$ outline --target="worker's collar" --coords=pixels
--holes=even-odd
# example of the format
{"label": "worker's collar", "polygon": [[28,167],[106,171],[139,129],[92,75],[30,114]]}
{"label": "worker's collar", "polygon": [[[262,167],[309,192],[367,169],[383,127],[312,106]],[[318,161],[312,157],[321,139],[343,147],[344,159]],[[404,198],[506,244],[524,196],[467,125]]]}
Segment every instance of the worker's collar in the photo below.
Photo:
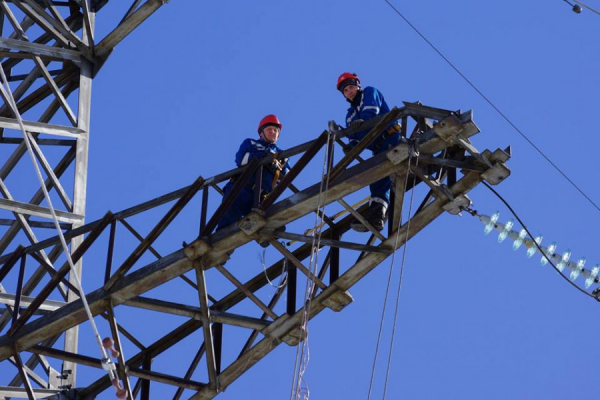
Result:
{"label": "worker's collar", "polygon": [[277,143],[275,142],[270,142],[266,140],[261,136],[259,136],[259,141],[264,144],[269,145],[274,145]]}
{"label": "worker's collar", "polygon": [[349,99],[345,99],[351,104],[352,107],[358,107],[360,104],[362,100],[363,93],[362,89],[359,88],[357,91],[356,95],[352,101],[350,101]]}

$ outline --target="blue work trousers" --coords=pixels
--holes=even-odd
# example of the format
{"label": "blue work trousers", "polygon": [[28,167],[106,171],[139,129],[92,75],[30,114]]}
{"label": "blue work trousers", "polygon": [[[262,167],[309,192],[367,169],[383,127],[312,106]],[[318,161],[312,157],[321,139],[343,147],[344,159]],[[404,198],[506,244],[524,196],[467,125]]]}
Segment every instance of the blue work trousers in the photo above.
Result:
{"label": "blue work trousers", "polygon": [[[240,192],[235,200],[226,212],[223,218],[219,222],[217,226],[217,231],[227,226],[236,222],[251,211],[254,200],[254,192],[251,187],[245,187]],[[234,182],[229,181],[224,188],[224,197],[230,192],[234,185]]]}

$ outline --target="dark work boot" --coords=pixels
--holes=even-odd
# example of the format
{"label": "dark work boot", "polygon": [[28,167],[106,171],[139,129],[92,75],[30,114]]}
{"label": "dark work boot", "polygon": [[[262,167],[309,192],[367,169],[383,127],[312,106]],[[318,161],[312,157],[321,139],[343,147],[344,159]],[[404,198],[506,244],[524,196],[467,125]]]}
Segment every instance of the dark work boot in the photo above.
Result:
{"label": "dark work boot", "polygon": [[[378,202],[371,202],[370,206],[364,214],[364,218],[372,225],[375,230],[379,231],[383,230],[385,224],[386,212],[387,207],[385,205]],[[357,220],[351,223],[351,228],[358,232],[367,232],[368,230],[362,223]]]}

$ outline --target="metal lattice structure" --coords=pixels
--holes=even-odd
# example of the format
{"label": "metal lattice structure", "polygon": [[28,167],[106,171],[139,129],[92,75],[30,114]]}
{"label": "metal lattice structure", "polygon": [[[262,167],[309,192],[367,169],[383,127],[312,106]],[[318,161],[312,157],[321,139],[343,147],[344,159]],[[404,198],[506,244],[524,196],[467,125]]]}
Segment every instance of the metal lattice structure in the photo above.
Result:
{"label": "metal lattice structure", "polygon": [[[63,229],[70,230],[83,226],[85,222],[86,192],[92,81],[117,44],[155,11],[164,4],[164,0],[131,1],[126,13],[109,34],[102,38],[94,37],[95,16],[109,0],[0,0],[0,54],[2,66],[26,129],[32,140],[35,156],[47,175],[45,185],[60,206],[57,214]],[[48,207],[43,205],[44,197],[34,178],[26,182],[14,177],[24,164],[31,165],[14,111],[10,109],[8,99],[3,97],[3,103],[0,108],[0,149],[3,153],[3,164],[0,170],[0,201],[2,233],[0,240],[0,253],[4,254],[15,248],[17,244],[34,245],[53,232],[49,228],[53,228]],[[44,276],[56,274],[54,265],[61,251],[57,248],[37,252],[38,269],[21,288],[20,296],[30,295]],[[3,329],[11,319],[15,293],[6,293],[3,280],[0,289],[2,302],[9,305],[0,318],[0,325]],[[78,331],[75,327],[66,334],[64,348],[68,351],[78,352]],[[62,298],[68,303],[77,299],[72,283],[67,281],[59,286]],[[74,384],[76,367],[67,361],[63,369],[72,371],[66,384]],[[82,237],[74,237],[70,244],[73,252],[81,245]],[[80,261],[76,267],[81,272],[82,265]],[[12,362],[21,363],[16,355]],[[10,385],[19,383],[21,379],[17,378]]]}
{"label": "metal lattice structure", "polygon": [[[105,266],[105,282],[86,296],[95,319],[107,319],[118,351],[117,370],[129,398],[150,399],[150,382],[173,386],[173,400],[186,394],[193,399],[211,399],[282,343],[293,346],[300,342],[304,300],[296,290],[310,280],[314,283],[308,315],[312,318],[327,308],[341,312],[353,299],[348,290],[399,248],[444,212],[456,214],[471,204],[466,194],[483,180],[496,185],[511,174],[505,163],[510,157],[510,150],[477,151],[468,138],[479,132],[470,112],[463,113],[406,103],[360,127],[370,131],[358,145],[336,160],[334,149],[345,145],[341,139],[353,130],[337,130],[333,125],[316,139],[278,154],[279,158],[293,157],[293,168],[266,199],[255,195],[255,209],[237,223],[214,233],[215,226],[240,189],[252,179],[256,179],[256,193],[260,193],[261,169],[273,159],[253,160],[247,165],[207,179],[200,177],[189,186],[118,213],[109,212],[100,220],[66,231],[67,238],[81,242],[73,254],[75,262],[97,246],[107,250],[105,259],[93,258],[96,265]],[[87,322],[81,301],[48,300],[59,295],[63,284],[72,292],[66,263],[52,273],[42,267],[44,250],[56,256],[57,237],[52,237],[0,256],[0,279],[19,269],[23,277],[32,264],[51,277],[30,297],[21,278],[15,285],[15,293],[7,297],[0,340],[0,362],[14,362],[17,376],[0,389],[0,395],[35,398],[58,393],[69,377],[62,368],[57,382],[50,358],[97,371],[97,380],[70,393],[71,398],[89,399],[112,387],[99,358],[63,347],[57,340],[66,331]],[[388,175],[395,178],[387,232],[376,232],[361,216],[364,207],[354,209],[346,199],[359,190]],[[312,253],[311,235],[280,231],[286,225],[301,223],[318,210],[320,202],[344,209],[350,214],[341,220],[326,216],[319,250],[326,253],[314,273],[305,263]],[[200,235],[191,242],[165,256],[159,253],[156,245],[169,225],[192,204],[197,194],[201,199],[201,214],[197,221],[186,219],[185,223],[199,226]],[[163,335],[148,342],[135,324],[116,318],[125,308],[175,317],[179,323]],[[282,258],[264,271],[251,271],[250,278],[244,261],[231,256],[234,250],[252,241],[269,242]],[[403,135],[410,140],[364,161],[359,156],[393,120],[402,119]],[[323,191],[314,174],[304,177],[313,184],[302,188],[297,180],[319,153],[326,153],[328,187]],[[145,237],[134,228],[132,219],[171,203],[167,211]],[[123,225],[138,241],[121,264],[113,268],[113,253],[124,243],[116,233],[117,224]],[[190,357],[179,362],[186,367],[180,374],[165,373],[159,358],[173,354],[184,342]],[[366,243],[341,240],[355,217],[372,232]],[[222,193],[218,185],[236,176],[236,185],[215,211],[209,210],[209,193]],[[420,206],[402,222],[404,195],[411,190],[422,194]],[[160,299],[146,295],[152,290],[177,283],[177,289]],[[262,289],[285,273],[286,281],[271,297]],[[183,291],[192,295],[187,302],[175,300]],[[359,252],[355,262],[344,262],[350,252]],[[296,241],[291,247],[281,244],[277,239]],[[48,371],[48,380],[35,372]],[[150,263],[145,256],[151,254],[157,259]],[[223,334],[235,330],[235,336]]]}

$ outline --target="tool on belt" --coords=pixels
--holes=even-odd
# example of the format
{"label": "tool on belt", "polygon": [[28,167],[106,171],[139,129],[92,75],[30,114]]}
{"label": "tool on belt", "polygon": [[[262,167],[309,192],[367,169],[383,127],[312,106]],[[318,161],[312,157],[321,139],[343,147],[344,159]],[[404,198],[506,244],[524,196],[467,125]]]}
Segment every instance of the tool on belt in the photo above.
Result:
{"label": "tool on belt", "polygon": [[274,172],[274,177],[272,182],[272,186],[271,190],[274,190],[281,176],[281,173],[284,168],[286,163],[287,163],[287,158],[282,160],[277,160],[278,153],[273,153],[273,157],[274,159],[271,165],[274,169],[273,174]]}
{"label": "tool on belt", "polygon": [[[271,185],[271,191],[274,190],[277,184],[281,177],[281,173],[285,167],[288,160],[287,158],[282,160],[277,160],[278,153],[272,153],[273,159],[272,163],[267,167],[272,172],[274,176]],[[235,183],[239,177],[239,174],[230,178],[230,183]],[[254,190],[254,185],[253,183],[252,190]],[[266,194],[262,195],[265,196]]]}
{"label": "tool on belt", "polygon": [[374,145],[373,144],[374,149],[380,149],[386,139],[393,134],[400,132],[402,128],[401,124],[396,122],[380,135],[379,139],[376,141]]}

